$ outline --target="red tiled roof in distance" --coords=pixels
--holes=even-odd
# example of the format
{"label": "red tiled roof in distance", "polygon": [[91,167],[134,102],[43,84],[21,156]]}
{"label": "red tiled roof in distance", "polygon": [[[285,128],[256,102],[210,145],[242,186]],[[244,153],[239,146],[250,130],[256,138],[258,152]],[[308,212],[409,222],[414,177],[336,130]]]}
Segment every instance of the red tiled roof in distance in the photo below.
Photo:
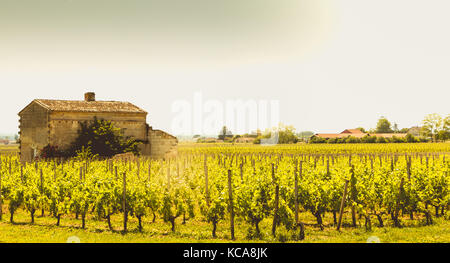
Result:
{"label": "red tiled roof in distance", "polygon": [[361,130],[357,129],[347,129],[343,131],[342,130],[341,134],[345,133],[349,134],[347,133],[352,134],[364,134]]}
{"label": "red tiled roof in distance", "polygon": [[362,138],[369,135],[369,134],[364,133],[356,134],[342,133],[340,134],[315,134],[316,137],[325,138],[345,138],[349,137]]}
{"label": "red tiled roof in distance", "polygon": [[322,138],[339,138],[343,135],[339,134],[315,134],[314,136]]}

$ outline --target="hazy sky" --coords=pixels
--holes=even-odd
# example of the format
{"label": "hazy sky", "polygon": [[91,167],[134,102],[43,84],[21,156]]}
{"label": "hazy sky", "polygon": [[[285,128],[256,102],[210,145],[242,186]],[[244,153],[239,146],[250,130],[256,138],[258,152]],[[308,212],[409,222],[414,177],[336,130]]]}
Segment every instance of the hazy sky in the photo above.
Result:
{"label": "hazy sky", "polygon": [[169,131],[175,114],[170,110],[173,102],[184,98],[192,103],[195,92],[202,92],[204,99],[224,101],[237,99],[250,100],[275,99],[280,101],[280,122],[293,125],[299,130],[312,130],[316,132],[338,132],[346,128],[374,127],[378,118],[384,116],[403,127],[417,126],[427,113],[450,114],[450,21],[448,0],[271,0],[130,0],[125,1],[111,0],[0,0],[0,83],[1,91],[0,109],[1,115],[0,133],[17,132],[19,111],[35,98],[62,99],[82,99],[85,91],[95,91],[99,100],[124,100],[132,102],[149,112],[148,122],[152,127]]}

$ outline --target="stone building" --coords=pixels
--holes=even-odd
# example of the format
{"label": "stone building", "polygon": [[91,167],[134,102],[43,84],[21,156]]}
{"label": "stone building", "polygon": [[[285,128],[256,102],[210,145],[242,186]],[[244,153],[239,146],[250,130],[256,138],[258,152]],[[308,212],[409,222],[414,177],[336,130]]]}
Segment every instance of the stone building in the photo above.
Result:
{"label": "stone building", "polygon": [[142,155],[157,158],[166,158],[177,154],[177,146],[178,140],[174,136],[159,130],[153,130],[146,122],[147,112],[136,106],[128,102],[108,101],[95,101],[95,93],[90,92],[85,94],[85,99],[81,101],[54,100],[38,99],[34,100],[28,105],[18,114],[20,118],[20,153],[21,161],[28,162],[39,156],[40,151],[47,145],[56,146],[63,151],[77,138],[81,123],[93,120],[94,117],[111,121],[114,125],[122,130],[125,136],[129,136],[138,140],[145,141],[140,146],[140,151]]}

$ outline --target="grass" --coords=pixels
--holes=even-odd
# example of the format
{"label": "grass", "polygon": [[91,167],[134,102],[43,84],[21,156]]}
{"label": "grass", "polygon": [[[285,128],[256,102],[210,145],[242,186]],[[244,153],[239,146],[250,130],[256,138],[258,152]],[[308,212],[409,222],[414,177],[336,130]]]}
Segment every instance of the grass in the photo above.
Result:
{"label": "grass", "polygon": [[[86,229],[81,229],[81,220],[75,219],[73,215],[64,216],[61,220],[61,226],[55,226],[56,219],[47,215],[43,217],[36,216],[34,224],[30,224],[30,219],[27,211],[19,210],[15,215],[15,224],[9,223],[9,214],[4,206],[3,220],[0,221],[0,242],[9,243],[65,243],[70,236],[76,236],[84,243],[154,243],[195,243],[238,242],[242,243],[249,242],[279,242],[278,238],[271,237],[271,219],[266,219],[261,223],[262,239],[247,240],[246,235],[249,225],[237,219],[235,225],[236,240],[231,242],[229,234],[229,221],[225,220],[220,223],[217,230],[217,238],[211,238],[211,225],[200,218],[189,220],[184,226],[179,218],[174,233],[170,231],[170,225],[159,219],[153,224],[147,217],[144,221],[144,230],[141,234],[137,229],[137,220],[131,217],[129,218],[127,234],[122,233],[122,215],[116,215],[111,219],[115,231],[108,230],[105,220],[100,221],[93,218],[88,218]],[[421,219],[412,221],[405,218],[402,221],[405,227],[399,228],[390,227],[391,223],[386,219],[386,227],[380,228],[374,225],[371,231],[365,231],[363,219],[357,223],[360,225],[356,228],[349,227],[350,218],[345,217],[343,227],[339,233],[332,224],[327,224],[322,232],[315,224],[314,218],[307,213],[301,213],[300,217],[306,224],[306,239],[298,242],[365,243],[370,236],[377,236],[382,243],[401,242],[412,242],[416,243],[429,242],[450,242],[450,221],[443,218],[434,218],[435,224],[428,226],[423,226]],[[331,217],[327,216],[325,222],[332,222]],[[283,232],[283,229],[279,228],[279,232]]]}

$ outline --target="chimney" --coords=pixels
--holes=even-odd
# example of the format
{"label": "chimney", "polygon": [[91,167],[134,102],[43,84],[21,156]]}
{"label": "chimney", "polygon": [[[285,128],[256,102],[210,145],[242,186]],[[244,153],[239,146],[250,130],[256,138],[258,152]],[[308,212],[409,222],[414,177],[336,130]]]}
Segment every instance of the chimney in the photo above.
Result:
{"label": "chimney", "polygon": [[88,92],[84,94],[85,100],[87,102],[95,101],[95,93],[93,92]]}

